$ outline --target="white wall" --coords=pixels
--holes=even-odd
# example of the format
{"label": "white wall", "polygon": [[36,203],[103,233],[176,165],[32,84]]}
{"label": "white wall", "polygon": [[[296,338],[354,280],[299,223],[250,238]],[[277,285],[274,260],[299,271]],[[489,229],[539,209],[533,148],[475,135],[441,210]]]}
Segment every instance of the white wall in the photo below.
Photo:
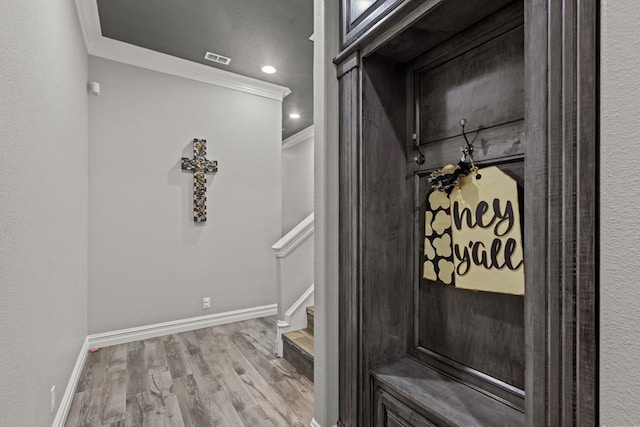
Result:
{"label": "white wall", "polygon": [[[89,212],[90,234],[89,259],[89,332],[94,333],[276,303],[275,268],[271,246],[279,239],[281,227],[281,102],[90,56],[90,78],[101,83],[102,96],[90,98]],[[191,140],[195,137],[207,139],[208,158],[219,162],[219,172],[208,176],[207,204],[208,218],[207,224],[193,224],[192,174],[181,170],[179,158],[193,156]],[[212,309],[202,310],[203,296],[212,297]]]}
{"label": "white wall", "polygon": [[0,2],[0,389],[0,425],[37,427],[51,425],[54,416],[50,412],[50,387],[56,386],[58,404],[63,394],[86,333],[87,287],[87,57],[73,0],[22,0]]}
{"label": "white wall", "polygon": [[640,326],[640,219],[640,176],[636,167],[640,159],[637,125],[640,117],[640,38],[640,3],[636,0],[604,0],[602,4],[601,75],[601,271],[600,297],[601,311],[600,371],[601,421],[603,425],[640,425]]}
{"label": "white wall", "polygon": [[315,175],[314,179],[315,209],[315,271],[314,275],[315,291],[315,318],[314,341],[315,350],[314,369],[314,419],[320,427],[330,427],[336,425],[338,417],[338,226],[338,86],[335,67],[332,61],[338,52],[338,42],[339,4],[338,0],[314,0],[314,85]]}
{"label": "white wall", "polygon": [[314,206],[314,155],[313,126],[290,137],[283,141],[282,164],[282,235],[287,233],[313,212]]}

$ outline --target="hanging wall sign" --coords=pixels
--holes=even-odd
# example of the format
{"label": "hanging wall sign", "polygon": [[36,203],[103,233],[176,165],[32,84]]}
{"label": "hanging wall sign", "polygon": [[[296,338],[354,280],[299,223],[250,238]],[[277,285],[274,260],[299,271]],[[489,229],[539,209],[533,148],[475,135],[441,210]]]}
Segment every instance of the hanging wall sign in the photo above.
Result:
{"label": "hanging wall sign", "polygon": [[455,285],[455,288],[520,295],[524,295],[524,266],[517,184],[513,179],[496,167],[489,167],[463,177],[450,193],[435,190],[428,195],[425,219],[425,257],[423,275],[425,279]]}
{"label": "hanging wall sign", "polygon": [[445,192],[437,191],[432,191],[427,198],[427,205],[425,215],[425,230],[424,251],[425,259],[423,267],[423,274],[424,278],[432,281],[437,281],[447,284],[454,284],[454,268],[452,244],[452,224],[450,214],[450,200],[448,196]]}

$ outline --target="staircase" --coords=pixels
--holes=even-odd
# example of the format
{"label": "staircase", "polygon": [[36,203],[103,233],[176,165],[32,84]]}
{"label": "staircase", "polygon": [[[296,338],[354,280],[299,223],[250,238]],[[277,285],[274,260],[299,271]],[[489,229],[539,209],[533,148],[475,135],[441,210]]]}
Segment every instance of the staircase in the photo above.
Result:
{"label": "staircase", "polygon": [[314,380],[314,306],[306,308],[307,328],[285,333],[282,335],[283,345],[283,357],[296,368],[299,373],[312,381]]}

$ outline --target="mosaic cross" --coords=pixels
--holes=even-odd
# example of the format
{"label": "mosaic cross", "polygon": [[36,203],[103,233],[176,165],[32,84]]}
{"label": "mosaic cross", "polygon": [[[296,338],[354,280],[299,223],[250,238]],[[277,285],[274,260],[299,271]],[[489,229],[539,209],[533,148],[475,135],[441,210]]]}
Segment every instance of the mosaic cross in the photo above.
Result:
{"label": "mosaic cross", "polygon": [[193,204],[194,212],[194,222],[206,222],[206,172],[217,172],[218,168],[217,161],[211,161],[206,159],[206,140],[194,139],[193,142],[194,159],[184,157],[181,159],[182,169],[194,172],[194,182],[193,186],[194,198]]}

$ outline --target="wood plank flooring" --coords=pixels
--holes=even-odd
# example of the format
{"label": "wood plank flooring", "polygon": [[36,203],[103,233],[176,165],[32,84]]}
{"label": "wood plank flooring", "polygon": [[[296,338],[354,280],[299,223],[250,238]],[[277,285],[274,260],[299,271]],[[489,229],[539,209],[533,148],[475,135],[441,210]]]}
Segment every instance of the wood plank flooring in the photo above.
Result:
{"label": "wood plank flooring", "polygon": [[66,424],[67,427],[204,427],[213,426],[246,427],[270,426],[277,427],[309,427],[313,413],[313,384],[293,368],[286,360],[277,358],[273,352],[276,336],[276,317],[267,317],[103,348],[96,353],[90,353],[78,385]]}

